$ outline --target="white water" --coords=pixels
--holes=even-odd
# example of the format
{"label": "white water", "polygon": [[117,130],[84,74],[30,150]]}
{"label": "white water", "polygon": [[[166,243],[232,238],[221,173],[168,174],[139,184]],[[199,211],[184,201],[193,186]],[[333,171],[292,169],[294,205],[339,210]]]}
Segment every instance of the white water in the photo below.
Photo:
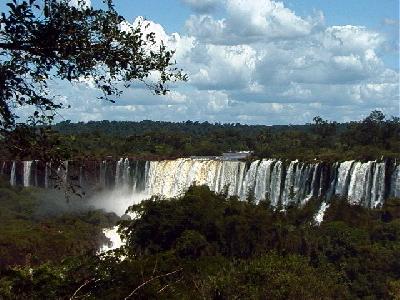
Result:
{"label": "white water", "polygon": [[105,252],[119,248],[124,245],[124,243],[121,239],[120,236],[117,231],[118,229],[117,225],[116,227],[103,229],[103,232],[106,237],[110,240],[109,244],[104,244],[99,250],[100,253],[105,253]]}
{"label": "white water", "polygon": [[[396,162],[390,167],[392,171],[387,172],[388,166],[383,162],[370,161],[365,163],[352,161],[337,163],[330,167],[319,163],[303,163],[296,161],[285,163],[279,160],[273,159],[256,160],[249,164],[239,161],[203,158],[183,158],[172,160],[141,162],[122,158],[115,163],[107,161],[99,162],[97,184],[110,194],[121,190],[124,197],[119,196],[102,201],[113,208],[117,199],[127,198],[122,203],[128,202],[138,193],[143,193],[147,195],[160,195],[166,198],[182,195],[192,185],[207,185],[212,190],[218,193],[226,192],[228,196],[238,196],[242,201],[251,195],[257,201],[268,198],[275,207],[280,202],[284,207],[290,203],[303,204],[313,197],[318,196],[328,199],[335,195],[346,197],[352,204],[358,204],[368,207],[375,207],[381,205],[388,196],[400,196],[400,167]],[[37,185],[37,169],[31,160],[22,162],[23,170],[17,172],[17,163],[13,161],[10,173],[10,185],[16,185],[17,174],[23,174],[22,182],[24,186]],[[68,182],[68,161],[57,170],[58,175],[64,182]],[[71,174],[79,174],[79,184],[84,185],[87,175],[81,167],[75,171],[71,170]],[[44,172],[44,186],[49,188],[50,163],[47,163]],[[116,204],[117,210],[121,212],[120,204]]]}
{"label": "white water", "polygon": [[[253,195],[256,202],[268,198],[274,207],[280,202],[284,206],[292,203],[303,204],[311,198],[319,195],[328,201],[333,195],[347,197],[351,203],[358,204],[368,207],[375,207],[381,205],[387,196],[400,197],[400,165],[396,162],[390,166],[392,171],[387,171],[388,167],[386,163],[373,161],[365,162],[346,161],[329,166],[319,163],[284,162],[276,159],[266,159],[254,161],[249,164],[239,161],[203,158],[183,158],[172,160],[142,162],[121,158],[116,164],[110,161],[99,162],[97,184],[103,188],[103,192],[89,199],[90,203],[97,208],[101,208],[123,215],[129,206],[148,198],[152,195],[160,195],[167,198],[182,195],[192,184],[209,186],[211,190],[219,193],[226,192],[228,196],[237,196],[244,201],[249,195]],[[17,181],[17,174],[23,174],[22,182],[24,186],[37,185],[36,170],[31,161],[24,161],[22,172],[17,169],[17,163],[13,161],[10,172],[10,184],[14,186]],[[65,162],[65,168],[58,168],[58,174],[65,183],[68,179],[68,162]],[[49,188],[50,164],[48,163],[45,168],[44,186]],[[322,221],[327,205],[323,204],[315,218],[317,222]],[[79,181],[82,185],[84,172],[78,168]],[[115,182],[115,187],[108,186]]]}
{"label": "white water", "polygon": [[12,163],[10,178],[10,184],[11,186],[15,186],[16,184],[16,163],[14,160]]}
{"label": "white water", "polygon": [[23,183],[24,187],[29,187],[31,184],[32,166],[33,161],[23,161]]}
{"label": "white water", "polygon": [[392,175],[391,180],[392,184],[391,185],[390,196],[393,197],[400,197],[400,165],[397,165]]}
{"label": "white water", "polygon": [[[133,193],[126,187],[124,188],[115,189],[112,191],[104,192],[97,195],[90,199],[89,203],[95,207],[99,209],[103,209],[107,211],[112,211],[121,216],[125,214],[128,207],[134,204],[137,204],[146,199],[148,199],[149,195],[145,193]],[[103,229],[103,232],[110,241],[110,243],[103,245],[99,250],[100,253],[104,253],[108,251],[116,249],[124,245],[124,241],[122,240],[117,232],[119,226],[115,226],[112,228],[107,228]],[[136,217],[131,214],[127,213],[131,218]]]}
{"label": "white water", "polygon": [[327,209],[328,209],[330,205],[325,202],[323,202],[320,207],[319,211],[317,213],[314,217],[314,221],[319,225],[321,224],[324,218],[325,213]]}
{"label": "white water", "polygon": [[350,171],[354,161],[345,161],[339,165],[337,179],[337,183],[335,189],[335,194],[342,196],[345,196],[347,192],[348,183],[350,175]]}

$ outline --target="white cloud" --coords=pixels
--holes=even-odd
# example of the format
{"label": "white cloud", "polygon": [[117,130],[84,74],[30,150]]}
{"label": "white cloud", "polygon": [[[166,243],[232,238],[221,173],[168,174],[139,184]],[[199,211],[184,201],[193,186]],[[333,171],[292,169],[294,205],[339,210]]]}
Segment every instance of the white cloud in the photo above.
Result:
{"label": "white cloud", "polygon": [[226,0],[226,17],[218,20],[209,15],[191,16],[186,23],[186,29],[189,34],[216,44],[247,44],[263,40],[297,38],[309,34],[313,27],[317,25],[324,17],[320,14],[317,16],[318,22],[313,18],[306,20],[299,17],[290,10],[284,7],[283,3],[267,0],[256,0],[252,1],[238,0]]}
{"label": "white cloud", "polygon": [[[197,14],[190,16],[186,22],[186,33],[167,33],[161,25],[139,18],[132,22],[133,26],[141,23],[146,33],[155,32],[158,47],[162,40],[168,48],[177,52],[175,56],[179,67],[189,74],[189,82],[172,86],[173,92],[166,96],[155,96],[138,84],[127,90],[115,105],[89,101],[98,94],[91,86],[86,88],[81,84],[69,89],[66,95],[73,108],[65,113],[67,119],[121,119],[135,120],[150,119],[175,121],[194,120],[217,122],[236,122],[276,124],[309,122],[316,115],[341,121],[360,118],[366,115],[373,109],[382,109],[386,114],[398,115],[399,91],[399,73],[385,66],[381,53],[386,41],[384,35],[362,26],[349,25],[335,26],[325,26],[322,11],[306,17],[300,17],[281,2],[266,0],[245,1],[241,0],[199,1],[186,0],[186,4],[190,5]],[[217,17],[207,6],[214,7],[218,4],[224,9],[224,17]]]}
{"label": "white cloud", "polygon": [[324,47],[328,48],[338,53],[357,52],[364,52],[365,50],[378,48],[384,41],[383,36],[376,32],[370,31],[366,27],[362,26],[344,25],[346,26],[332,26],[327,28],[323,33],[322,39]]}
{"label": "white cloud", "polygon": [[194,50],[193,53],[193,61],[200,61],[197,56],[199,52],[202,60],[198,70],[193,72],[192,76],[190,76],[192,84],[201,89],[211,89],[218,90],[223,89],[227,90],[231,89],[244,88],[250,83],[251,78],[251,74],[255,67],[255,51],[251,47],[243,45],[241,46],[221,46],[197,44],[198,51]]}
{"label": "white cloud", "polygon": [[305,35],[309,33],[311,29],[310,23],[295,15],[292,11],[285,7],[282,2],[278,2],[266,0],[244,1],[246,0],[227,0],[227,6],[228,22],[230,30],[234,30],[236,34],[252,36],[261,36],[287,38]]}

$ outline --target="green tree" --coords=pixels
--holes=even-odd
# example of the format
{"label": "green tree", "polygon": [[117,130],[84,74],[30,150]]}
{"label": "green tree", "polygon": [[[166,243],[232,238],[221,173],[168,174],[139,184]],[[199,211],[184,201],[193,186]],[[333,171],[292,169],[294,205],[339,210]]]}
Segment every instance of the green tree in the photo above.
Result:
{"label": "green tree", "polygon": [[[0,134],[7,139],[9,132],[15,129],[19,115],[15,108],[28,106],[33,108],[28,125],[46,125],[52,122],[57,112],[63,107],[56,95],[52,96],[48,90],[48,81],[53,78],[71,82],[81,80],[91,80],[103,94],[101,98],[111,102],[122,93],[121,86],[128,87],[135,81],[141,81],[152,88],[156,94],[165,94],[168,90],[168,82],[176,80],[186,80],[186,75],[176,68],[172,59],[174,52],[169,50],[162,44],[157,48],[155,33],[144,34],[140,26],[129,25],[115,9],[112,0],[106,0],[101,9],[85,5],[83,0],[76,6],[71,6],[67,0],[28,0],[22,1],[8,0],[6,5],[9,9],[0,15]],[[153,72],[160,74],[157,82],[151,82],[146,79]],[[14,154],[18,153],[21,147],[9,142]],[[42,151],[49,150],[45,142]],[[120,28],[124,22],[124,31]],[[35,130],[30,134],[38,134]]]}
{"label": "green tree", "polygon": [[312,125],[312,131],[319,137],[324,141],[326,141],[326,139],[335,135],[337,128],[337,123],[335,122],[328,122],[327,120],[323,120],[320,116],[317,116],[313,118],[314,123]]}

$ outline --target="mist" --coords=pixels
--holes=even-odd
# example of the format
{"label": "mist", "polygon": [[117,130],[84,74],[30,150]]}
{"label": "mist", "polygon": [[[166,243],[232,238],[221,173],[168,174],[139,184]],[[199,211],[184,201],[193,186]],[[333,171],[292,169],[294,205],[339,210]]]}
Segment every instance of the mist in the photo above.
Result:
{"label": "mist", "polygon": [[37,189],[35,194],[40,201],[38,206],[35,211],[35,215],[42,216],[52,216],[64,213],[76,213],[99,209],[108,212],[114,213],[120,217],[124,215],[129,206],[139,203],[150,196],[146,193],[137,193],[126,187],[122,187],[111,190],[103,190],[92,193],[88,196],[79,197],[78,195],[72,193],[67,195],[61,190],[51,190]]}
{"label": "mist", "polygon": [[112,189],[114,190],[103,191],[95,194],[88,199],[88,205],[97,209],[102,209],[108,212],[113,212],[119,216],[123,216],[130,205],[137,204],[146,199],[150,197],[146,192],[138,193],[133,191],[127,187],[121,187],[123,188]]}

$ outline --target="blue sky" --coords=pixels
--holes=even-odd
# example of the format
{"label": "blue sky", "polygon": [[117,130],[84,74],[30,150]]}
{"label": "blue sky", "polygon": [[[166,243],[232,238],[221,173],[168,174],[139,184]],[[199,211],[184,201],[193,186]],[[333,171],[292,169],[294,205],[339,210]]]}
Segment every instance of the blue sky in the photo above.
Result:
{"label": "blue sky", "polygon": [[[327,0],[322,1],[318,0],[286,0],[281,2],[301,16],[307,16],[314,11],[317,10],[324,12],[326,25],[346,25],[350,24],[354,25],[365,26],[372,30],[379,31],[393,41],[397,41],[398,44],[399,35],[398,26],[387,26],[384,20],[399,20],[399,0]],[[144,16],[149,19],[161,24],[169,32],[183,32],[185,23],[187,19],[193,12],[188,5],[184,5],[184,1],[180,0],[148,0],[144,1],[134,0],[116,0],[115,3],[118,10],[123,16],[129,20],[133,20],[139,15]],[[383,58],[388,65],[392,68],[399,68],[399,60],[398,51],[394,50],[383,54]],[[224,17],[220,10],[218,14],[220,17]]]}
{"label": "blue sky", "polygon": [[[314,116],[319,115],[329,120],[344,121],[361,119],[375,109],[383,110],[387,115],[399,116],[399,0],[307,0],[286,0],[282,1],[264,0],[115,0],[116,8],[130,23],[135,23],[137,16],[144,16],[149,22],[149,29],[171,49],[175,49],[178,66],[183,68],[189,77],[189,82],[171,86],[172,92],[164,97],[152,95],[146,88],[139,86],[126,90],[116,104],[106,104],[96,99],[98,92],[89,85],[53,82],[52,87],[72,108],[62,112],[63,117],[72,121],[107,120],[141,120],[145,119],[175,121],[191,120],[217,122],[237,122],[251,124],[299,124],[310,122]],[[101,0],[92,0],[92,4],[96,6]]]}

